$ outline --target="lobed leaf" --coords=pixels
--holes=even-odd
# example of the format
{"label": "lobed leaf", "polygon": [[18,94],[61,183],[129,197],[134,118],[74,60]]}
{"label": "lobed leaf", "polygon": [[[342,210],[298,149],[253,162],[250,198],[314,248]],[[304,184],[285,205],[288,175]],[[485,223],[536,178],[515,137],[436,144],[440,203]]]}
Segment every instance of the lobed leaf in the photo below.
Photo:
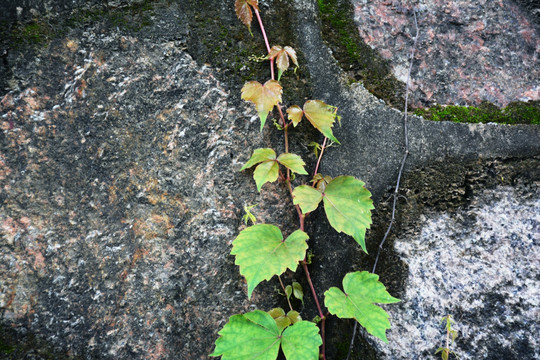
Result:
{"label": "lobed leaf", "polygon": [[261,121],[261,132],[267,119],[268,114],[276,105],[282,101],[282,87],[276,80],[269,80],[263,85],[256,81],[247,82],[243,87],[241,91],[242,93],[241,98],[244,100],[253,102],[255,105]]}
{"label": "lobed leaf", "polygon": [[339,144],[340,143],[334,136],[331,129],[334,123],[337,116],[335,112],[336,108],[327,104],[322,101],[318,100],[308,100],[304,105],[303,110],[306,117],[314,127],[327,137],[333,141]]}
{"label": "lobed leaf", "polygon": [[340,176],[335,178],[327,184],[323,194],[323,199],[325,211],[330,224],[336,231],[345,233],[353,237],[366,253],[365,236],[366,230],[371,226],[371,211],[374,207],[371,197],[371,193],[364,187],[365,184],[351,176]]}
{"label": "lobed leaf", "polygon": [[[210,356],[222,356],[222,360],[276,360],[281,346],[287,360],[318,360],[318,349],[322,343],[318,327],[313,323],[306,321],[299,321],[284,329],[279,329],[273,317],[268,313],[259,310],[230,317],[228,322],[219,333],[220,337],[216,341],[215,351]],[[287,315],[296,318],[290,311]]]}
{"label": "lobed leaf", "polygon": [[262,186],[267,182],[273,182],[277,180],[279,173],[279,164],[275,161],[269,161],[261,163],[257,166],[254,172],[253,176],[256,183],[257,189],[260,193]]}
{"label": "lobed leaf", "polygon": [[236,256],[235,262],[240,268],[240,272],[246,279],[248,286],[248,296],[250,299],[254,289],[261,281],[270,279],[275,275],[280,275],[288,269],[295,271],[299,262],[304,259],[307,248],[306,240],[309,238],[307,234],[301,230],[297,230],[290,235],[284,240],[281,232],[279,228],[273,225],[265,224],[257,224],[242,230],[233,243],[231,254]]}
{"label": "lobed leaf", "polygon": [[370,273],[366,271],[359,272],[349,273],[343,278],[343,286],[344,292],[334,286],[325,292],[325,304],[329,312],[341,318],[353,318],[357,321],[371,334],[388,343],[386,336],[386,330],[390,328],[389,315],[381,308],[372,303],[388,304],[401,301],[391,296],[382,283],[378,281],[378,275]]}
{"label": "lobed leaf", "polygon": [[304,215],[315,210],[318,206],[324,195],[319,191],[307,185],[302,185],[297,187],[293,191],[293,204],[299,205]]}
{"label": "lobed leaf", "polygon": [[291,326],[287,327],[283,332],[281,338],[281,344],[283,352],[287,360],[319,360],[319,348],[322,343],[322,340],[319,334],[319,329],[313,322],[305,321],[300,321]]}
{"label": "lobed leaf", "polygon": [[282,153],[277,159],[278,162],[289,169],[293,172],[304,175],[308,175],[308,174],[304,168],[305,164],[305,163],[300,156],[294,154],[288,153]]}
{"label": "lobed leaf", "polygon": [[268,360],[275,360],[278,354],[280,345],[280,332],[273,318],[268,314],[262,311],[257,310],[243,315],[235,315],[231,317],[228,322],[219,333],[220,337],[216,341],[216,346],[214,352],[209,356],[222,356],[222,360],[249,360],[253,359]]}
{"label": "lobed leaf", "polygon": [[295,105],[293,105],[287,109],[288,118],[292,121],[294,127],[296,127],[301,120],[303,115],[303,111],[299,106]]}
{"label": "lobed leaf", "polygon": [[241,171],[242,171],[255,165],[261,162],[267,161],[271,161],[276,159],[276,154],[274,150],[270,148],[258,148],[260,149],[255,149],[250,159],[244,165],[240,170]]}
{"label": "lobed leaf", "polygon": [[236,0],[235,5],[235,11],[237,16],[240,21],[250,28],[252,20],[252,11],[250,6],[252,6],[259,11],[258,4],[258,0]]}

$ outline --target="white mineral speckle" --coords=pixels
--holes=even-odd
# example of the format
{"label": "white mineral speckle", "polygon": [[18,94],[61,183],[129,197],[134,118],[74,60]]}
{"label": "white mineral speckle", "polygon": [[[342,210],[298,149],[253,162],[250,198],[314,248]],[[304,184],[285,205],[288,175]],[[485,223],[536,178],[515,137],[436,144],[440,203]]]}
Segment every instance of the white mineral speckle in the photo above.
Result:
{"label": "white mineral speckle", "polygon": [[444,326],[440,322],[442,317],[450,314],[456,321],[455,328],[458,332],[458,338],[451,348],[457,352],[461,359],[489,359],[497,350],[499,358],[507,351],[512,354],[519,353],[532,359],[540,358],[538,335],[540,327],[539,314],[540,291],[536,280],[540,274],[540,190],[536,188],[525,197],[512,188],[502,187],[494,190],[484,190],[482,194],[474,198],[469,206],[454,213],[436,213],[428,216],[420,225],[422,229],[419,235],[405,236],[396,240],[395,248],[409,268],[409,275],[405,296],[399,305],[386,307],[391,316],[392,328],[388,333],[389,345],[377,344],[385,359],[413,359],[426,358],[445,342]]}

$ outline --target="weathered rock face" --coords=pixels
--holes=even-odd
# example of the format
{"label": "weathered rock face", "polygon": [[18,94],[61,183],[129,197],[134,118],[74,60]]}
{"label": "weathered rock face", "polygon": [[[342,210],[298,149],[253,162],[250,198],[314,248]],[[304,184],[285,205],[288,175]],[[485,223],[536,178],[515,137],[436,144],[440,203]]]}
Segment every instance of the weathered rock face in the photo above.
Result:
{"label": "weathered rock face", "polygon": [[[538,329],[538,290],[535,284],[538,274],[538,249],[540,237],[539,218],[540,195],[538,184],[540,173],[534,166],[538,166],[538,160],[520,162],[491,162],[485,167],[474,165],[453,169],[462,171],[454,177],[442,175],[440,171],[420,171],[406,182],[403,193],[407,200],[400,201],[400,224],[393,246],[396,258],[404,264],[403,282],[400,297],[402,301],[397,307],[388,307],[394,325],[389,334],[390,344],[375,344],[386,359],[434,358],[435,349],[446,344],[446,332],[440,318],[450,314],[456,322],[454,328],[459,334],[456,342],[451,348],[463,359],[534,359],[538,357],[537,333]],[[434,177],[439,178],[440,186],[431,186]]]}
{"label": "weathered rock face", "polygon": [[414,5],[418,10],[418,22],[420,35],[411,84],[413,105],[421,106],[440,104],[477,105],[485,100],[503,106],[513,101],[540,100],[540,68],[538,60],[540,49],[540,27],[538,23],[538,8],[523,0],[523,7],[510,0],[500,1],[429,1],[416,3],[391,1],[353,1],[355,8],[355,18],[362,38],[385,58],[391,62],[394,73],[401,81],[406,82],[411,41],[415,34],[414,25],[409,11]]}
{"label": "weathered rock face", "polygon": [[390,310],[394,325],[390,333],[390,345],[379,346],[386,359],[409,359],[417,357],[427,358],[446,343],[446,333],[440,319],[450,313],[456,322],[453,328],[458,331],[457,343],[450,347],[463,359],[534,359],[540,357],[537,335],[539,329],[538,318],[539,296],[536,284],[540,262],[538,254],[540,243],[540,194],[537,186],[519,188],[499,188],[487,190],[472,199],[468,206],[453,213],[426,213],[420,220],[417,229],[418,233],[401,233],[395,243],[396,252],[406,264],[409,271],[406,289],[400,305]]}
{"label": "weathered rock face", "polygon": [[[17,49],[10,43],[3,58],[0,145],[0,350],[7,359],[205,359],[212,350],[218,331],[232,314],[287,305],[275,291],[277,280],[261,284],[248,301],[244,282],[230,253],[230,244],[243,225],[240,220],[245,205],[259,204],[253,211],[261,222],[280,224],[286,234],[296,229],[296,219],[285,189],[279,185],[266,185],[259,195],[250,175],[237,172],[256,147],[282,148],[282,138],[268,126],[261,134],[254,107],[240,101],[238,92],[245,80],[267,80],[268,64],[246,61],[249,55],[265,53],[254,24],[254,40],[235,18],[233,2],[180,0],[148,2],[115,3],[65,15],[68,25],[53,17],[43,42],[24,41]],[[284,1],[260,1],[269,34],[278,43],[295,45],[303,65],[298,74],[284,77],[286,101],[299,104],[312,95],[339,107],[344,119],[343,127],[334,129],[337,137],[348,146],[329,148],[322,169],[330,175],[351,174],[366,181],[378,202],[394,179],[402,152],[402,114],[385,106],[359,85],[350,88],[341,81],[341,72],[321,38],[316,1],[308,0]],[[436,124],[414,118],[411,127],[411,155],[406,179],[414,179],[420,168],[430,169],[433,161],[456,163],[493,158],[533,158],[539,154],[538,127]],[[373,258],[362,256],[354,241],[329,229],[321,213],[315,213],[307,222],[314,258],[310,269],[319,292],[339,284],[345,273],[352,269],[370,269]],[[393,295],[412,298],[404,284],[416,281],[390,246],[381,259],[381,276]],[[350,322],[328,321],[328,359],[341,358],[339,348],[348,347]],[[302,155],[312,169],[316,160],[304,144],[318,137],[309,130],[305,136],[291,135],[291,151]],[[381,209],[368,242],[372,255],[388,213]],[[379,358],[389,352],[364,341],[357,358]],[[456,165],[445,169],[444,174],[461,181],[467,169]],[[313,300],[307,294],[301,316],[309,320],[315,315]],[[303,274],[286,273],[283,281],[299,280],[307,290]],[[471,329],[478,324],[472,314],[466,321],[453,316]],[[454,193],[432,192],[441,195],[440,203],[449,203]],[[537,163],[523,163],[524,171],[538,169]],[[539,176],[524,177],[531,188]],[[29,7],[63,2],[33,2]],[[400,307],[396,307],[393,324],[397,326]],[[497,329],[494,338],[509,328]],[[405,313],[420,309],[412,306]]]}

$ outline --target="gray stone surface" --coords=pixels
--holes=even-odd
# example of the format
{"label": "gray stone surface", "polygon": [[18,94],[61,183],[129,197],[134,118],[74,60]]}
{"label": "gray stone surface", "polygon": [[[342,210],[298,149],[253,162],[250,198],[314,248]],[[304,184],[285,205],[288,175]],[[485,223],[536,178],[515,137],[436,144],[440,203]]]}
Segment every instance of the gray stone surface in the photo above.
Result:
{"label": "gray stone surface", "polygon": [[446,331],[440,321],[443,316],[451,314],[456,323],[454,328],[458,333],[457,342],[450,347],[463,359],[536,359],[540,356],[537,335],[540,330],[538,315],[540,294],[537,282],[540,263],[539,249],[540,243],[540,188],[537,184],[512,187],[498,187],[482,191],[469,199],[470,203],[451,212],[425,211],[413,226],[403,229],[394,242],[395,251],[408,268],[405,290],[400,304],[394,307],[386,306],[392,318],[393,327],[388,334],[390,344],[376,343],[384,359],[429,359],[439,346],[445,346]]}
{"label": "gray stone surface", "polygon": [[[187,0],[150,2],[150,9],[127,6],[90,7],[66,15],[66,24],[47,17],[45,42],[24,42],[20,48],[10,47],[3,60],[0,82],[7,85],[0,102],[0,298],[2,343],[12,350],[7,359],[205,359],[212,350],[217,333],[230,315],[256,308],[263,309],[287,305],[276,291],[277,279],[260,285],[249,302],[244,282],[229,253],[232,240],[242,228],[243,205],[258,204],[254,212],[261,222],[281,224],[285,234],[297,229],[296,216],[282,186],[266,185],[258,195],[250,174],[237,171],[256,147],[282,148],[282,137],[268,126],[261,134],[254,108],[240,100],[239,90],[246,80],[267,80],[267,64],[247,61],[248,56],[265,54],[256,25],[253,39],[235,17],[232,2]],[[298,0],[291,2],[261,0],[261,8],[270,37],[277,43],[294,45],[303,65],[297,74],[284,77],[286,102],[300,104],[307,98],[318,98],[338,106],[344,124],[334,132],[346,146],[329,148],[321,169],[331,175],[350,174],[366,181],[379,203],[394,180],[402,153],[402,114],[385,106],[359,85],[348,87],[321,36],[316,1]],[[538,169],[538,163],[529,161],[539,154],[539,128],[528,126],[433,124],[417,118],[411,120],[411,155],[406,180],[438,168],[441,172],[427,181],[431,187],[446,178],[452,186],[440,185],[451,192],[433,191],[421,199],[423,204],[437,198],[444,206],[468,199],[469,167],[479,166],[486,177],[478,184],[492,184],[490,159],[515,160],[521,165],[503,164],[494,171],[512,185],[515,177],[538,182],[538,176],[520,176]],[[344,274],[351,269],[369,269],[372,258],[362,256],[355,242],[330,230],[320,211],[308,217],[307,226],[315,258],[310,266],[316,287],[321,292],[340,283]],[[407,276],[391,246],[382,254],[381,277],[393,295],[402,294]],[[349,341],[351,322],[328,320],[328,359],[340,358],[340,346]],[[309,129],[305,135],[291,134],[291,150],[303,156],[311,170],[316,160],[304,144],[321,137]],[[382,205],[368,240],[372,254],[388,213]],[[359,358],[376,358],[378,349],[364,340]],[[309,320],[315,315],[313,300],[307,295],[301,316]],[[285,273],[284,281],[298,280],[306,287],[303,274]],[[403,188],[414,189],[415,182],[408,182]],[[298,177],[297,184],[309,179]]]}
{"label": "gray stone surface", "polygon": [[540,100],[540,68],[538,59],[540,51],[540,32],[538,6],[526,1],[505,0],[501,1],[440,0],[418,1],[370,1],[354,0],[355,16],[361,37],[391,63],[395,77],[406,83],[411,40],[415,33],[410,11],[414,6],[418,11],[418,20],[420,35],[411,84],[411,103],[416,106],[429,106],[437,104],[479,105],[484,100],[504,107],[511,101]]}

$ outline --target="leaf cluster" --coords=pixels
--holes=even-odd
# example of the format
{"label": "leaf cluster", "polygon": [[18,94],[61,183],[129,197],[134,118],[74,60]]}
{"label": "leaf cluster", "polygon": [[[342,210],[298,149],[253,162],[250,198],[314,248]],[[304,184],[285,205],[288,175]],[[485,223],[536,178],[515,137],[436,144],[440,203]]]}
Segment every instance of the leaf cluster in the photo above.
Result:
{"label": "leaf cluster", "polygon": [[[283,89],[279,82],[283,74],[289,67],[291,62],[298,68],[296,52],[292,47],[274,45],[265,58],[278,67],[278,80],[270,79],[263,84],[257,81],[249,81],[243,87],[241,93],[242,99],[253,103],[261,121],[260,129],[262,130],[270,113],[277,106],[280,114],[280,121],[274,121],[279,130],[285,130],[285,152],[279,155],[271,148],[257,148],[239,171],[254,167],[253,176],[259,193],[265,183],[279,180],[286,183],[300,216],[300,228],[285,238],[278,226],[270,224],[255,224],[256,218],[250,211],[253,206],[246,207],[243,219],[246,224],[251,221],[253,225],[243,229],[233,241],[231,253],[247,283],[247,294],[249,299],[260,283],[288,270],[295,272],[300,263],[309,265],[308,235],[304,230],[303,218],[316,209],[322,201],[329,224],[336,230],[349,235],[367,252],[365,241],[366,230],[370,227],[373,204],[370,193],[363,182],[352,176],[339,176],[335,178],[316,173],[311,180],[311,185],[305,184],[293,187],[294,174],[308,175],[303,159],[299,156],[288,152],[287,139],[287,128],[297,126],[305,116],[309,123],[334,143],[340,144],[331,131],[336,120],[340,121],[336,107],[327,104],[321,100],[307,100],[302,107],[295,105],[286,108],[287,119],[283,114],[281,106]],[[316,323],[302,320],[300,314],[292,308],[290,301],[292,295],[303,303],[304,292],[298,281],[288,285],[281,284],[291,310],[287,313],[281,308],[272,309],[267,313],[259,310],[232,316],[220,332],[212,356],[220,356],[224,359],[258,359],[273,360],[277,358],[280,349],[288,360],[319,359],[319,347],[324,341]],[[355,319],[371,334],[386,342],[386,330],[390,328],[389,315],[380,307],[374,304],[388,304],[400,301],[387,292],[377,275],[362,271],[347,274],[343,280],[343,290],[333,286],[324,293],[324,303],[329,313],[341,318]],[[258,0],[236,0],[235,7],[238,17],[246,26],[250,27],[254,11],[259,12]],[[317,301],[319,316],[323,330],[326,318]],[[312,143],[316,152],[324,149],[318,143]],[[316,293],[310,281],[311,293]]]}

